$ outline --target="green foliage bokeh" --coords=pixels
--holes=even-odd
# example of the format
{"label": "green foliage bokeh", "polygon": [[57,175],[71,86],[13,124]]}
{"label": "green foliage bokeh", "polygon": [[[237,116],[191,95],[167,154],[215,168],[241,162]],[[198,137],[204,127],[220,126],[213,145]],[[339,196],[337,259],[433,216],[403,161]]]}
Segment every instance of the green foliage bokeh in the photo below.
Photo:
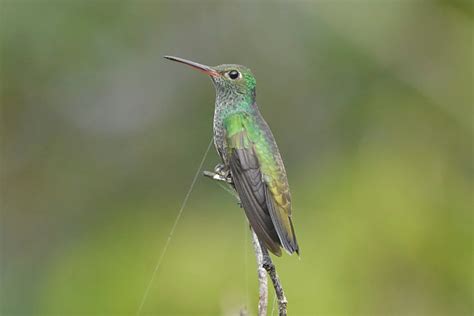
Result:
{"label": "green foliage bokeh", "polygon": [[[470,315],[473,311],[472,190],[473,186],[472,143],[472,47],[473,8],[467,1],[333,1],[283,2],[37,1],[0,1],[1,167],[1,244],[0,315],[134,315],[165,243],[183,198],[211,136],[214,90],[208,78],[181,65],[165,61],[161,56],[171,54],[207,64],[238,63],[251,67],[257,79],[258,102],[275,135],[287,168],[293,199],[295,226],[302,252],[301,261],[295,256],[274,259],[289,298],[289,315]],[[143,315],[236,315],[244,305],[255,315],[257,294],[255,263],[244,215],[231,196],[207,179],[200,178],[181,217],[143,309]],[[204,166],[210,170],[218,160],[213,151]]]}

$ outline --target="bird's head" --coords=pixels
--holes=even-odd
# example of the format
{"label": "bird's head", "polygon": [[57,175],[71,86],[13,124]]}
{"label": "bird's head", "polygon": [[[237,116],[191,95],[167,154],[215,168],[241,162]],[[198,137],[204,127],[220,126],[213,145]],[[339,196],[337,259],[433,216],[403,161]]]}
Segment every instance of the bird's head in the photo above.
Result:
{"label": "bird's head", "polygon": [[210,76],[216,89],[217,98],[228,98],[233,99],[237,97],[254,100],[255,96],[256,80],[250,69],[244,66],[235,64],[225,64],[213,67],[204,65],[177,57],[169,56],[165,56],[166,59],[182,63],[192,67]]}

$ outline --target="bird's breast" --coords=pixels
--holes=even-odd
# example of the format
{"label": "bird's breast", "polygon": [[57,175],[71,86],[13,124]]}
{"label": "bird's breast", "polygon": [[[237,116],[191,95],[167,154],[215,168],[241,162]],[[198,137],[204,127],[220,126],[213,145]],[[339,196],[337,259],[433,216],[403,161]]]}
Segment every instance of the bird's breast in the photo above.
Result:
{"label": "bird's breast", "polygon": [[218,153],[220,156],[223,162],[226,163],[226,159],[225,136],[225,132],[223,124],[223,120],[221,119],[219,111],[216,109],[214,116],[213,125],[213,130],[214,144]]}

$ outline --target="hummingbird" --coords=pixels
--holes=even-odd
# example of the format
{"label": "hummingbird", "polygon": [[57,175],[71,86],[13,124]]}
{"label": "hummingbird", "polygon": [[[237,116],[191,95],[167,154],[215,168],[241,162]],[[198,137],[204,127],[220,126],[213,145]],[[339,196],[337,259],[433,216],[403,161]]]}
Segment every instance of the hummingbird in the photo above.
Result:
{"label": "hummingbird", "polygon": [[273,135],[267,123],[262,116],[256,102],[256,80],[250,69],[244,66],[235,64],[225,64],[212,67],[174,56],[163,56],[167,59],[185,64],[206,74],[210,77],[215,87],[216,95],[213,124],[213,136],[215,148],[222,161],[214,170],[220,174],[229,176],[229,180],[240,198],[240,203],[252,228],[260,241],[269,251],[278,256],[282,254],[281,247],[290,254],[296,252],[299,256],[299,249],[292,221],[291,198],[286,172],[280,153]]}

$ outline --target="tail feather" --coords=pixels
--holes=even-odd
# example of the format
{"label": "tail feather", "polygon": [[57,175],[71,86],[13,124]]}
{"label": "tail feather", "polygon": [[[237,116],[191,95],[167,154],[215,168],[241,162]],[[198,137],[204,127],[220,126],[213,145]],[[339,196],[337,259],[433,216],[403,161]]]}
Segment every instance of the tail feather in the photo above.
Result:
{"label": "tail feather", "polygon": [[297,242],[295,233],[291,217],[287,215],[286,211],[280,206],[276,204],[272,197],[271,193],[266,189],[266,198],[268,210],[282,246],[289,254],[296,252],[299,256],[299,247]]}

